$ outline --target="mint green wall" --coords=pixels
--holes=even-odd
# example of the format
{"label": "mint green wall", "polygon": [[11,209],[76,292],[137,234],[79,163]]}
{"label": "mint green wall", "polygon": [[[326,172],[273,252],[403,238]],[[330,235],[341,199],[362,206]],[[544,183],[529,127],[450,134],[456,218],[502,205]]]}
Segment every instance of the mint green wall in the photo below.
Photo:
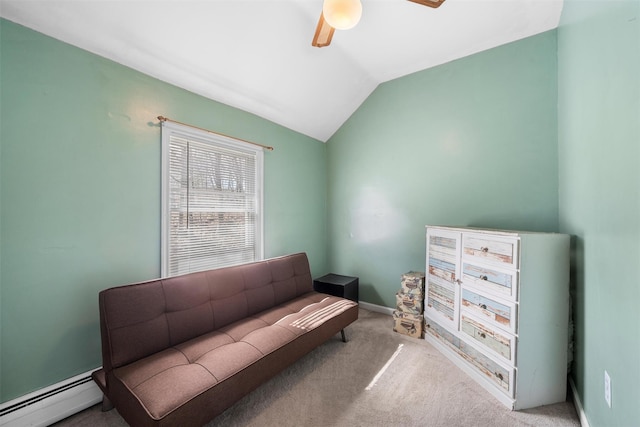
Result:
{"label": "mint green wall", "polygon": [[328,143],[329,171],[329,258],[333,272],[360,276],[361,300],[391,307],[395,305],[395,294],[400,286],[400,275],[410,269],[425,271],[425,224],[440,224],[523,229],[538,231],[558,231],[558,200],[556,78],[556,32],[552,31],[381,84]]}
{"label": "mint green wall", "polygon": [[274,146],[276,151],[265,153],[265,256],[269,257],[297,251],[307,251],[315,274],[326,272],[326,145],[257,117],[184,91],[122,66],[1,19],[0,23],[1,128],[0,218],[1,360],[1,401],[5,401],[97,367],[101,364],[98,321],[97,292],[103,288],[157,277],[160,273],[160,130],[156,117],[162,115],[242,138]]}
{"label": "mint green wall", "polygon": [[[591,427],[640,425],[640,273],[638,269],[640,265],[640,2],[636,0],[600,2],[567,0],[564,6],[558,37],[560,229],[574,235],[572,285],[576,327],[575,361],[572,375],[587,418]],[[612,408],[608,407],[604,399],[604,370],[610,374],[612,386]]]}
{"label": "mint green wall", "polygon": [[[241,111],[216,103],[0,19],[0,370],[0,400],[5,401],[100,365],[96,292],[105,287],[156,277],[159,273],[160,146],[156,116],[160,114],[277,147],[265,155],[265,256],[307,250],[315,275],[330,271],[360,276],[362,300],[393,307],[401,273],[413,269],[424,270],[424,224],[451,224],[566,232],[574,235],[572,283],[576,326],[576,353],[572,375],[591,426],[632,425],[640,418],[640,313],[634,305],[640,298],[640,82],[640,27],[639,1],[594,2],[566,0],[559,29],[382,84],[326,145]],[[610,410],[603,399],[603,370],[612,376],[613,406]]]}

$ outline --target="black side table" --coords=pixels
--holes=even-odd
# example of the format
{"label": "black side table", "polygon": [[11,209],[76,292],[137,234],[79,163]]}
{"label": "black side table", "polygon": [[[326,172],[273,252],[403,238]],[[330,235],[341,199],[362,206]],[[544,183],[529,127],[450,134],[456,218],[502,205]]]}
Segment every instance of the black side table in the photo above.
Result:
{"label": "black side table", "polygon": [[314,290],[318,292],[324,293],[349,299],[356,302],[359,302],[359,278],[334,274],[328,274],[326,275],[314,280]]}

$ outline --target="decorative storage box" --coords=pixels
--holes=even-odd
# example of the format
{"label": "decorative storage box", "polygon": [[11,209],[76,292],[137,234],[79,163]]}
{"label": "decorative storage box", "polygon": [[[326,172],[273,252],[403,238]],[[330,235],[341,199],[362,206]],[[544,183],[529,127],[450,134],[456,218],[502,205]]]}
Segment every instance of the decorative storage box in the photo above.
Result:
{"label": "decorative storage box", "polygon": [[418,315],[423,313],[423,304],[424,300],[422,295],[406,293],[404,292],[398,292],[396,295],[396,306],[397,310],[412,314]]}
{"label": "decorative storage box", "polygon": [[423,322],[424,318],[423,315],[416,315],[396,310],[393,314],[394,322],[393,331],[416,338],[422,338]]}
{"label": "decorative storage box", "polygon": [[425,272],[410,271],[401,275],[401,291],[407,294],[424,295],[425,283]]}

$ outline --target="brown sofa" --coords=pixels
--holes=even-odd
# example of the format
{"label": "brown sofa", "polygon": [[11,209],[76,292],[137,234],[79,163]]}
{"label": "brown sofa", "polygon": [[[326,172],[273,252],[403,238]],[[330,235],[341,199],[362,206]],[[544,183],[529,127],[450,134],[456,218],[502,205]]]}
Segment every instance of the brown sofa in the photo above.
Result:
{"label": "brown sofa", "polygon": [[358,318],[358,305],[350,300],[314,292],[307,254],[301,253],[248,264],[107,289],[99,293],[99,302],[103,367],[92,375],[104,393],[103,407],[115,407],[131,426],[200,426],[212,419],[262,383],[345,328]]}

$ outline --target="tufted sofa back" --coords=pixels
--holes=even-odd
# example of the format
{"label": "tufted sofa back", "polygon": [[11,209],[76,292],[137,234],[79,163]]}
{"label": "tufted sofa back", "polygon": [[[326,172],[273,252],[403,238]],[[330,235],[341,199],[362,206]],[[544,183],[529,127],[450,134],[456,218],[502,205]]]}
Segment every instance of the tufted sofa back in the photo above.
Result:
{"label": "tufted sofa back", "polygon": [[103,369],[107,372],[206,333],[210,332],[236,321],[287,301],[313,290],[312,281],[308,259],[305,252],[247,264],[223,268],[107,289],[99,293],[100,322],[102,341]]}

